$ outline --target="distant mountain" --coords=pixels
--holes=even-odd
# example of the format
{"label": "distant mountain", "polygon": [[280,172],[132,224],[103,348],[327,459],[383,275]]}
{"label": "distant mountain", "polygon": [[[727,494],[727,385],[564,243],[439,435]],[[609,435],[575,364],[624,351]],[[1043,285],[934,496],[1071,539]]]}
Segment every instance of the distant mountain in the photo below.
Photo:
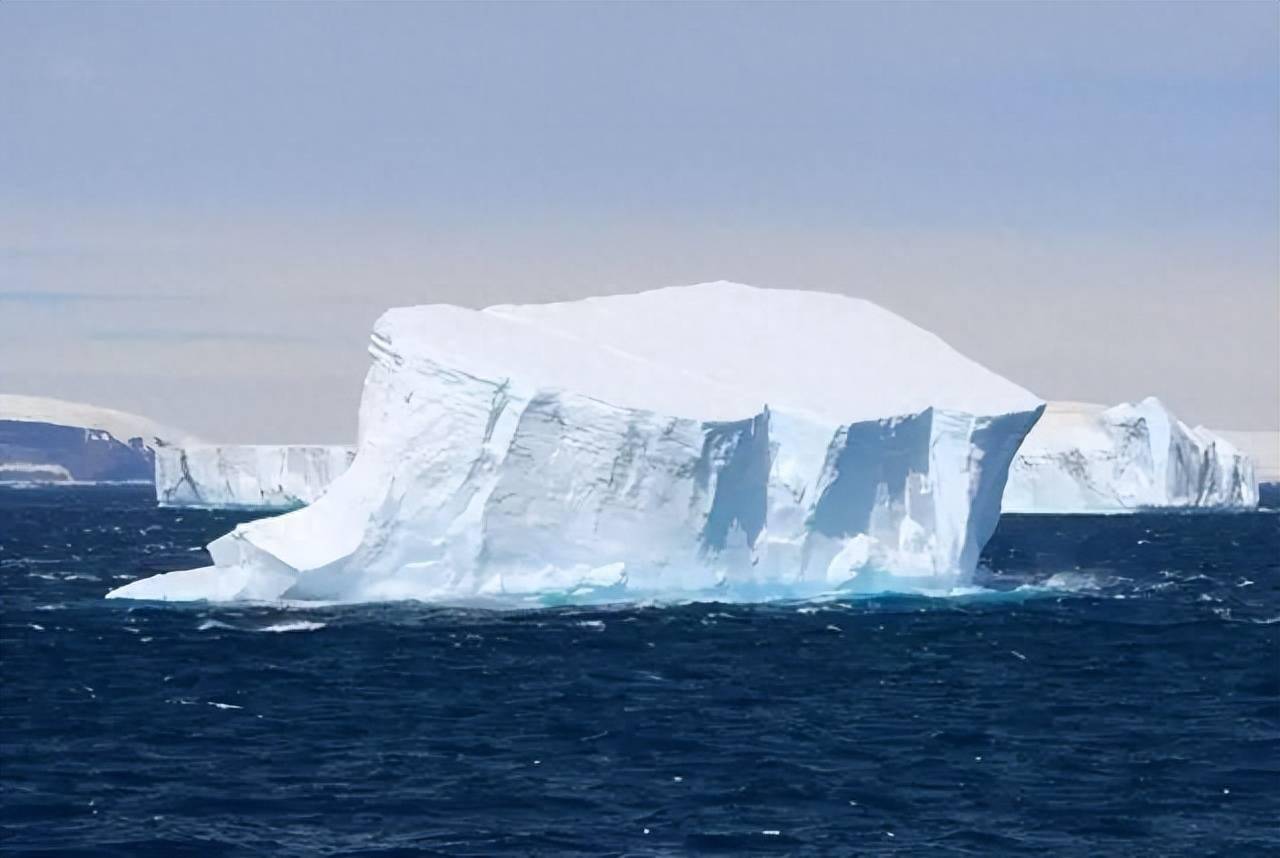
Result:
{"label": "distant mountain", "polygon": [[154,449],[170,445],[192,443],[197,440],[184,432],[130,413],[50,398],[0,394],[0,483],[70,483],[125,482],[150,483],[154,481]]}

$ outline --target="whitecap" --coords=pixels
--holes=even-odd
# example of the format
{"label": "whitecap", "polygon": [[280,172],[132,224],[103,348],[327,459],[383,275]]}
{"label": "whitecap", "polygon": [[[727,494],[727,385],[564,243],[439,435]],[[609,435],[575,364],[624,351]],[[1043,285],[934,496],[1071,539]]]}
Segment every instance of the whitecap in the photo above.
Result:
{"label": "whitecap", "polygon": [[1095,590],[1100,589],[1100,583],[1095,577],[1085,573],[1077,572],[1059,572],[1051,576],[1042,586],[1049,589],[1056,589],[1073,591],[1080,590]]}
{"label": "whitecap", "polygon": [[264,632],[274,632],[311,631],[325,628],[326,624],[321,622],[303,621],[292,621],[270,625],[257,630]]}

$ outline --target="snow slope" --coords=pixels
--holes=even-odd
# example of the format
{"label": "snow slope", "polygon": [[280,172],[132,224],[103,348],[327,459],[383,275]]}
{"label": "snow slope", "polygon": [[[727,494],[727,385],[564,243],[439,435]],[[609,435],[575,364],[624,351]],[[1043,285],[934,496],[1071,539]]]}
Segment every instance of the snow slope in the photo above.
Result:
{"label": "snow slope", "polygon": [[191,439],[185,433],[129,413],[49,398],[0,394],[0,482],[151,482],[153,477],[153,451],[171,443],[182,443]]}
{"label": "snow slope", "polygon": [[1011,468],[1002,506],[1006,512],[1037,513],[1117,512],[1166,507],[1228,508],[1257,506],[1258,494],[1252,461],[1225,439],[1201,427],[1192,428],[1177,419],[1157,398],[1149,397],[1138,403],[1107,407],[1088,403],[1050,402],[1043,417],[1027,437]]}
{"label": "snow slope", "polygon": [[133,598],[495,601],[504,604],[562,598],[591,600],[695,596],[754,599],[835,590],[946,590],[965,582],[996,522],[1009,461],[1043,406],[1036,397],[960,355],[937,337],[868,302],[824,293],[762,289],[724,282],[554,304],[466,309],[441,304],[390,310],[376,324],[361,410],[358,454],[351,468],[311,507],[244,525],[209,545],[216,565],[138,581],[110,595]]}
{"label": "snow slope", "polygon": [[224,445],[159,448],[156,452],[155,463],[156,496],[161,505],[181,507],[289,509],[314,502],[331,482],[347,469],[355,455],[355,447],[330,445]]}

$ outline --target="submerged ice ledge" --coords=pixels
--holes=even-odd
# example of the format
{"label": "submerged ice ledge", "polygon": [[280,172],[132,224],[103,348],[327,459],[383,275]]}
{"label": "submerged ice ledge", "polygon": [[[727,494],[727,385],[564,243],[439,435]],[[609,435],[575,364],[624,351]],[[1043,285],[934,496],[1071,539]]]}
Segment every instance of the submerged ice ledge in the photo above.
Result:
{"label": "submerged ice ledge", "polygon": [[240,526],[209,545],[215,565],[141,580],[109,594],[116,597],[158,599],[364,601],[398,599],[450,602],[563,597],[609,601],[696,596],[754,600],[805,596],[839,590],[943,592],[965,585],[998,517],[1009,462],[1043,407],[1039,399],[960,355],[936,337],[868,302],[835,295],[718,283],[557,304],[469,310],[443,305],[395,309],[380,318],[372,338],[355,462],[314,504],[293,513]]}
{"label": "submerged ice ledge", "polygon": [[866,567],[834,587],[822,580],[757,582],[707,578],[702,569],[686,569],[678,588],[650,589],[619,579],[614,570],[586,570],[578,579],[562,570],[530,589],[435,590],[401,586],[391,593],[349,593],[341,598],[321,599],[279,594],[274,587],[260,587],[263,582],[256,571],[234,567],[209,566],[151,576],[109,593],[108,598],[180,602],[207,601],[309,607],[394,601],[417,601],[445,607],[505,610],[566,606],[593,606],[622,604],[757,603],[800,601],[808,602],[893,594],[905,594],[941,598],[971,596],[992,591],[932,575],[910,576]]}

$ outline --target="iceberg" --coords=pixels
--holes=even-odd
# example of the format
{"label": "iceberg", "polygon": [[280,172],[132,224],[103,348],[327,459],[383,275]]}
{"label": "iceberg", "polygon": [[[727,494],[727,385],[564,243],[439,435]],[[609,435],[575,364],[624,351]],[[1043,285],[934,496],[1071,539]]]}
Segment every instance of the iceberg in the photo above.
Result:
{"label": "iceberg", "polygon": [[125,412],[50,398],[0,394],[0,483],[151,483],[153,478],[155,452],[171,444],[195,440],[186,433]]}
{"label": "iceberg", "polygon": [[1202,427],[1188,427],[1154,396],[1135,404],[1121,404],[1110,408],[1088,403],[1050,402],[1043,417],[1027,437],[1011,467],[1003,501],[1004,511],[1018,513],[1110,513],[1155,508],[1250,508],[1258,505],[1258,489],[1252,460],[1224,438]]}
{"label": "iceberg", "polygon": [[291,509],[314,502],[333,480],[347,470],[356,453],[353,446],[325,445],[206,445],[158,448],[155,455],[155,484],[157,500],[161,506],[239,509]]}
{"label": "iceberg", "polygon": [[829,293],[766,289],[722,282],[542,305],[505,305],[476,310],[437,304],[388,310],[376,323],[360,410],[357,457],[313,504],[290,513],[241,525],[208,546],[215,565],[142,579],[111,592],[110,597],[152,599],[371,601],[405,599],[451,603],[512,605],[661,598],[767,599],[839,591],[946,591],[966,583],[998,519],[1009,463],[1044,406],[1040,399],[956,352],[938,337],[869,302]]}

